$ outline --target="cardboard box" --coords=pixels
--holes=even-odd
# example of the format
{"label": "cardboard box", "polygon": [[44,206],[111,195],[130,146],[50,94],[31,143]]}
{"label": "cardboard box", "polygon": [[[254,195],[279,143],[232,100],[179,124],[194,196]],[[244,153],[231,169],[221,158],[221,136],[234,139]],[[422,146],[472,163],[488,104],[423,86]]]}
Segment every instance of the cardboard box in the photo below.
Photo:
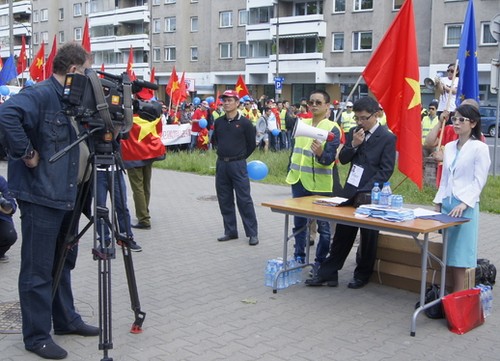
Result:
{"label": "cardboard box", "polygon": [[[421,270],[421,249],[417,244],[413,238],[409,237],[384,233],[380,233],[379,238],[377,252],[377,258],[373,274],[370,281],[414,292],[420,292]],[[427,278],[427,284],[435,283],[440,285],[441,268],[438,262],[431,257],[428,257]],[[442,242],[440,233],[430,234],[429,247],[429,251],[441,259],[442,253]],[[475,284],[475,267],[467,270],[465,284],[465,288],[472,288]],[[446,285],[451,285],[451,274],[448,269],[446,281]]]}

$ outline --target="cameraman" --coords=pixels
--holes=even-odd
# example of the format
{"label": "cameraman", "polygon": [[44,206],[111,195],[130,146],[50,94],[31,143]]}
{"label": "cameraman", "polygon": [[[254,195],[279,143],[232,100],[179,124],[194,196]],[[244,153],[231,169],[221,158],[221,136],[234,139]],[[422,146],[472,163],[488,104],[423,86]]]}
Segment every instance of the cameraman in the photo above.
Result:
{"label": "cameraman", "polygon": [[0,262],[4,263],[8,262],[8,258],[5,254],[16,241],[17,239],[17,234],[14,227],[12,216],[15,213],[17,206],[14,199],[11,195],[8,188],[7,181],[4,177],[0,175]]}
{"label": "cameraman", "polygon": [[18,203],[21,214],[22,243],[19,291],[23,328],[23,338],[26,349],[45,359],[64,359],[68,353],[53,341],[50,334],[52,326],[56,335],[74,334],[84,336],[99,336],[99,328],[87,325],[76,311],[73,302],[70,271],[75,267],[77,252],[76,245],[68,252],[57,291],[52,298],[53,273],[58,261],[58,253],[63,246],[67,233],[76,234],[77,229],[67,229],[74,210],[80,206],[76,204],[78,190],[85,181],[83,177],[89,153],[87,146],[83,142],[72,148],[58,161],[52,163],[48,160],[56,153],[76,140],[81,125],[63,113],[62,91],[66,73],[83,73],[91,64],[91,57],[80,44],[66,43],[58,50],[53,63],[53,74],[50,78],[24,90],[4,103],[0,108],[0,130],[4,135],[9,153],[9,186]]}

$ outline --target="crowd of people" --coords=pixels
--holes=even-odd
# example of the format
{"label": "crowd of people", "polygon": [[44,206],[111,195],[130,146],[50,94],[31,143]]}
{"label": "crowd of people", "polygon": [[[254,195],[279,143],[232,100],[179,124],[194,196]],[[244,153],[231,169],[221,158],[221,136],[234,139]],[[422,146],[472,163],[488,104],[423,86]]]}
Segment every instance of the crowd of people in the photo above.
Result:
{"label": "crowd of people", "polygon": [[[217,154],[215,186],[224,232],[217,240],[225,242],[238,238],[236,207],[239,211],[249,246],[259,245],[258,222],[252,198],[246,160],[257,148],[272,151],[286,150],[291,154],[286,181],[294,198],[312,195],[337,195],[351,199],[361,192],[368,192],[376,181],[381,184],[390,179],[396,163],[396,136],[387,128],[382,106],[369,96],[345,104],[345,110],[323,90],[315,90],[306,98],[295,104],[262,96],[256,100],[249,97],[240,98],[235,90],[226,90],[219,99],[204,100],[197,104],[186,104],[175,112],[170,111],[167,104],[154,101],[156,111],[135,114],[128,139],[116,139],[113,149],[119,160],[112,164],[117,172],[116,177],[109,177],[109,165],[97,170],[96,203],[104,208],[108,192],[114,188],[123,190],[114,198],[118,220],[117,229],[106,230],[101,224],[100,240],[107,245],[115,232],[124,234],[123,243],[132,250],[140,251],[131,228],[147,230],[152,227],[149,203],[151,196],[152,162],[165,158],[165,150],[160,137],[162,124],[191,124],[191,137],[187,150],[198,148],[200,135],[208,136]],[[78,247],[74,243],[64,261],[60,283],[54,288],[54,271],[61,249],[67,246],[68,235],[77,235],[77,223],[70,223],[69,219],[78,218],[86,200],[78,197],[79,191],[93,180],[86,171],[91,150],[86,142],[74,143],[84,126],[62,110],[65,106],[61,99],[65,77],[69,73],[83,74],[90,65],[90,55],[79,45],[70,42],[60,48],[55,56],[52,77],[11,98],[0,107],[0,131],[9,155],[8,182],[0,176],[0,231],[0,262],[7,260],[6,253],[17,238],[11,217],[19,206],[22,238],[19,290],[25,349],[45,359],[64,359],[68,353],[52,340],[51,329],[58,335],[98,336],[101,330],[84,322],[74,306],[70,274],[75,265]],[[422,139],[423,146],[442,160],[442,175],[434,202],[438,210],[452,216],[470,218],[470,222],[454,228],[449,235],[448,264],[453,270],[453,290],[460,290],[464,283],[465,269],[476,265],[479,206],[479,197],[486,182],[490,163],[488,147],[481,141],[479,105],[468,99],[451,113],[445,107],[439,115],[442,101],[430,102],[428,118],[421,123],[427,134]],[[377,231],[338,224],[333,231],[328,222],[316,221],[320,237],[315,256],[316,267],[306,286],[338,286],[338,273],[342,269],[359,230],[361,238],[356,257],[357,266],[348,287],[356,290],[367,284],[374,267],[378,236]],[[308,219],[296,216],[294,220],[295,244],[294,256],[297,262],[304,262]],[[328,141],[301,135],[291,137],[298,119],[307,125],[333,135]],[[132,224],[126,200],[123,168],[127,172],[133,195],[137,223]],[[337,162],[350,165],[345,184],[341,185],[335,172]],[[71,144],[78,145],[68,149],[67,154],[56,162],[48,161],[61,149]],[[442,131],[446,133],[444,142],[435,143]],[[452,93],[447,82],[443,80],[443,91]],[[443,128],[441,124],[448,121],[452,124]]]}

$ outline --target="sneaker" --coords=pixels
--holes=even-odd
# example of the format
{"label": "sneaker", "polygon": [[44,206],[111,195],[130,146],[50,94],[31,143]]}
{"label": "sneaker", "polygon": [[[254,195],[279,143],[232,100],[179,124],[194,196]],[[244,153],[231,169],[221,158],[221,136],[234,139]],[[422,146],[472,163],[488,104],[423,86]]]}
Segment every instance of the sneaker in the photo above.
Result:
{"label": "sneaker", "polygon": [[129,243],[129,247],[131,251],[136,252],[140,252],[142,251],[142,247],[138,245],[135,241],[130,241]]}
{"label": "sneaker", "polygon": [[9,257],[6,255],[4,255],[0,257],[0,263],[8,263],[9,261]]}

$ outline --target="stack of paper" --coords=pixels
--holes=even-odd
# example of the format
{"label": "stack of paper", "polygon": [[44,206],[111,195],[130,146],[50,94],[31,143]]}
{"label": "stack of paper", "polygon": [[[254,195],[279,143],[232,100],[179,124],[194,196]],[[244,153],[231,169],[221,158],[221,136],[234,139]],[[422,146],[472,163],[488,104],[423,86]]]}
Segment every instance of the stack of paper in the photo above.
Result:
{"label": "stack of paper", "polygon": [[323,205],[334,206],[336,206],[349,200],[347,198],[337,197],[328,197],[326,198],[319,198],[312,203]]}
{"label": "stack of paper", "polygon": [[414,213],[412,209],[404,208],[392,208],[384,206],[368,204],[369,205],[361,205],[356,209],[355,214],[360,215],[368,216],[376,218],[380,218],[388,221],[395,222],[400,222],[415,219]]}

